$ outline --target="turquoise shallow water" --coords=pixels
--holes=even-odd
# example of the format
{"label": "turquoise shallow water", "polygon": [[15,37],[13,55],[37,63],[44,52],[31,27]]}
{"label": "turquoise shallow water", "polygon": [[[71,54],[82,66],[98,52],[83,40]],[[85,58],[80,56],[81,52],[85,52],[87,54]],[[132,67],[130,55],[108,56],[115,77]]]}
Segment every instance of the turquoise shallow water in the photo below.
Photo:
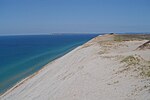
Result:
{"label": "turquoise shallow water", "polygon": [[8,36],[0,36],[0,94],[4,93],[6,91],[13,86],[18,82],[23,79],[30,75],[39,70],[45,65],[51,61],[65,54],[78,46],[97,36],[99,34],[85,34],[87,35],[80,34],[76,35],[72,34],[71,35],[67,35],[63,34],[65,35],[32,35]]}

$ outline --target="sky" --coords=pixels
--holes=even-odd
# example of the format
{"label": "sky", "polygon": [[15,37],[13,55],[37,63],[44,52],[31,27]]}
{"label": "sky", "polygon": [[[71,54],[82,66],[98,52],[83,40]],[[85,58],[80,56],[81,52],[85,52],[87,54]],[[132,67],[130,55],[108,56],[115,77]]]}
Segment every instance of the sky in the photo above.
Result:
{"label": "sky", "polygon": [[0,0],[0,34],[34,34],[57,33],[93,33],[122,32],[150,32],[150,0]]}

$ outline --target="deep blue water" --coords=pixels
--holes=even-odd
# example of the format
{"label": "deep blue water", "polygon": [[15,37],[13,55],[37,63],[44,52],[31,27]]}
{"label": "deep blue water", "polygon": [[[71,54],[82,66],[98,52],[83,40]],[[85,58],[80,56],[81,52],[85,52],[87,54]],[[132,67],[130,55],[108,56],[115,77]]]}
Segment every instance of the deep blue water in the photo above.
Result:
{"label": "deep blue water", "polygon": [[6,91],[13,86],[18,82],[23,79],[30,75],[39,70],[45,65],[51,61],[63,55],[80,45],[81,45],[94,37],[98,35],[99,34],[91,34],[85,35],[81,34],[75,35],[71,34],[73,35],[32,35],[4,36],[0,36],[0,94],[4,93]]}

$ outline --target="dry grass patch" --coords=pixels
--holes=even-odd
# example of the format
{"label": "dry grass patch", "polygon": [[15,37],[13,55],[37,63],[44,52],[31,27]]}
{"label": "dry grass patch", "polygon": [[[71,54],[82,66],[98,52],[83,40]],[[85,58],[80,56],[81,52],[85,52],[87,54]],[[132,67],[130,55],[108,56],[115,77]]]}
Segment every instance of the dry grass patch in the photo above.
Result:
{"label": "dry grass patch", "polygon": [[143,77],[150,77],[150,61],[148,61],[144,59],[140,56],[136,55],[131,55],[129,56],[128,56],[124,58],[119,62],[124,63],[125,63],[124,69],[122,70],[121,71],[121,72],[125,71],[130,70],[137,72],[139,73],[137,74]]}
{"label": "dry grass patch", "polygon": [[134,65],[139,64],[140,60],[139,57],[131,55],[132,56],[128,56],[124,58],[121,62],[121,63],[125,63],[129,65],[127,66],[131,65]]}

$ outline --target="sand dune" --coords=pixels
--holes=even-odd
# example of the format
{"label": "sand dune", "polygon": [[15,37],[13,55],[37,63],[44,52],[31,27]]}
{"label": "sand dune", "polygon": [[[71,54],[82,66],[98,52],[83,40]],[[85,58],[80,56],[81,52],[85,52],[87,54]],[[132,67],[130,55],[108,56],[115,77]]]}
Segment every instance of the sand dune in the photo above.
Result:
{"label": "sand dune", "polygon": [[60,58],[52,62],[47,65],[41,70],[34,75],[17,84],[15,87],[4,94],[0,98],[2,100],[150,100],[150,67],[149,69],[150,63],[150,49],[139,50],[135,49],[149,40],[138,40],[137,39],[133,40],[124,41],[114,35],[105,35],[103,36],[99,36],[91,40],[85,44],[77,48]]}

